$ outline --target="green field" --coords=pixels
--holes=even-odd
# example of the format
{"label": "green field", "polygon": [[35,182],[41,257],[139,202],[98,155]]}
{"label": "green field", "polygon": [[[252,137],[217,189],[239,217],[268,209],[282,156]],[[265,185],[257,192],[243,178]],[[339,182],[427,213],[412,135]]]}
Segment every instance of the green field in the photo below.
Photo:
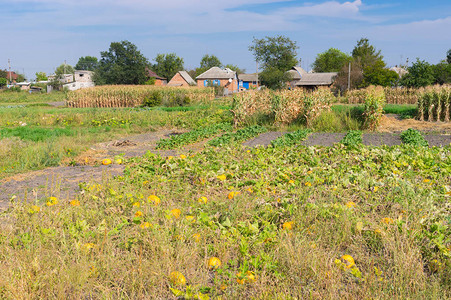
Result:
{"label": "green field", "polygon": [[[321,113],[308,129],[300,120],[283,127],[268,122],[251,124],[243,128],[232,128],[231,98],[210,103],[176,108],[58,108],[43,106],[0,106],[0,177],[61,164],[69,158],[75,158],[96,143],[113,140],[126,135],[166,129],[184,129],[184,133],[156,143],[163,149],[178,149],[180,155],[164,157],[150,152],[143,156],[124,159],[125,171],[121,176],[88,181],[80,185],[81,192],[71,199],[51,197],[14,200],[6,211],[0,213],[0,299],[365,299],[446,299],[451,297],[451,146],[426,148],[422,134],[414,130],[404,133],[405,144],[398,146],[367,147],[362,145],[362,108],[357,105],[335,105]],[[304,146],[300,143],[315,131],[348,132],[341,142],[330,147]],[[270,130],[293,131],[265,147],[247,148],[240,143]],[[385,106],[386,113],[411,112],[412,106]],[[207,142],[198,152],[189,151],[183,147],[201,141]],[[24,99],[21,103],[47,103],[46,94],[31,101]]]}

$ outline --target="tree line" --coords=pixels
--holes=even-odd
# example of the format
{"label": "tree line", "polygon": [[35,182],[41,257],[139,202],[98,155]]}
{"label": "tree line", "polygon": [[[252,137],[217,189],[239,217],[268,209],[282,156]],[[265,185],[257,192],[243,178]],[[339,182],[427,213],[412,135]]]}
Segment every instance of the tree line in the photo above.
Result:
{"label": "tree line", "polygon": [[[380,50],[371,45],[367,38],[360,38],[350,54],[345,53],[335,48],[331,48],[324,52],[318,54],[312,66],[314,72],[338,72],[334,85],[337,89],[343,91],[347,89],[349,84],[351,88],[363,88],[370,85],[420,87],[425,85],[451,83],[451,49],[446,53],[446,58],[434,66],[418,58],[411,66],[399,66],[407,71],[401,78],[396,72],[388,69]],[[111,42],[109,49],[100,53],[100,60],[93,56],[80,57],[75,67],[63,64],[56,69],[55,73],[58,77],[65,73],[73,74],[75,70],[85,70],[94,71],[94,80],[97,85],[108,84],[150,84],[148,70],[152,70],[160,76],[169,80],[179,71],[184,70],[184,60],[174,53],[164,54],[158,54],[154,59],[155,63],[151,63],[138,49],[136,45],[128,41]],[[279,35],[272,37],[268,36],[260,39],[254,38],[249,48],[260,67],[259,78],[262,84],[273,89],[284,88],[291,79],[288,70],[301,63],[298,53],[299,47],[296,42],[285,36]],[[225,67],[243,74],[245,70],[233,64],[224,64],[214,55],[205,54],[202,58],[197,68],[187,71],[194,78],[212,67]],[[46,73],[39,72],[35,74],[38,81],[47,79]],[[5,77],[5,71],[0,71],[0,78]]]}

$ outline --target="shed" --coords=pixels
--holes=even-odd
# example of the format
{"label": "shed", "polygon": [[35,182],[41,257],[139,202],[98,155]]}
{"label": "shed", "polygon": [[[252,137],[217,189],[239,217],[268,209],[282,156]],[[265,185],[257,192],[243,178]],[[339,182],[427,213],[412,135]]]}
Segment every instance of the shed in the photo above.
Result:
{"label": "shed", "polygon": [[189,86],[196,85],[196,83],[189,74],[185,71],[180,71],[176,73],[173,78],[169,81],[168,86]]}

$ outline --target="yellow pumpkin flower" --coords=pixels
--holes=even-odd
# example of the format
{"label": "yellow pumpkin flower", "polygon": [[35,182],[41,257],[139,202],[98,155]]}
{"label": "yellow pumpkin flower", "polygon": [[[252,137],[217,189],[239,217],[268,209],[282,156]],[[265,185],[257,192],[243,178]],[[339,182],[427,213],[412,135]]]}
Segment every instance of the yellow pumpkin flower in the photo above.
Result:
{"label": "yellow pumpkin flower", "polygon": [[171,211],[171,215],[175,217],[177,219],[179,218],[181,214],[181,210],[179,209],[174,209],[172,210]]}
{"label": "yellow pumpkin flower", "polygon": [[237,191],[233,191],[229,193],[227,197],[227,198],[231,200],[232,199],[237,195],[240,193]]}
{"label": "yellow pumpkin flower", "polygon": [[203,196],[199,198],[198,201],[198,202],[202,204],[206,204],[208,200],[207,197]]}
{"label": "yellow pumpkin flower", "polygon": [[346,207],[350,208],[354,208],[356,205],[357,204],[351,201],[350,201],[345,204],[346,206]]}
{"label": "yellow pumpkin flower", "polygon": [[382,221],[383,223],[388,224],[393,224],[394,222],[395,221],[391,218],[387,217],[385,218],[383,218]]}
{"label": "yellow pumpkin flower", "polygon": [[161,199],[157,196],[155,195],[151,195],[149,196],[148,197],[148,202],[150,203],[154,203],[152,204],[157,205],[161,203]]}
{"label": "yellow pumpkin flower", "polygon": [[194,222],[195,221],[195,217],[190,215],[185,217],[188,222]]}
{"label": "yellow pumpkin flower", "polygon": [[199,242],[201,238],[201,237],[199,233],[195,233],[194,235],[193,233],[193,238],[195,242]]}
{"label": "yellow pumpkin flower", "polygon": [[142,222],[144,223],[140,224],[140,227],[143,229],[149,228],[153,226],[148,222]]}
{"label": "yellow pumpkin flower", "polygon": [[311,183],[307,181],[306,183],[305,181],[305,186],[312,186],[312,184]]}
{"label": "yellow pumpkin flower", "polygon": [[181,154],[179,157],[182,159],[186,159],[187,158],[186,155]]}
{"label": "yellow pumpkin flower", "polygon": [[240,272],[236,274],[237,278],[237,282],[240,284],[251,283],[255,281],[256,279],[256,277],[254,273],[250,271],[247,271],[246,274],[242,274],[242,272]]}
{"label": "yellow pumpkin flower", "polygon": [[135,216],[136,217],[138,218],[143,216],[144,215],[143,212],[139,211],[136,211]]}
{"label": "yellow pumpkin flower", "polygon": [[48,206],[52,206],[58,204],[58,199],[55,197],[49,197],[47,200],[46,205]]}
{"label": "yellow pumpkin flower", "polygon": [[291,230],[294,226],[294,221],[291,221],[283,223],[282,228],[286,230]]}
{"label": "yellow pumpkin flower", "polygon": [[71,202],[70,200],[70,205],[73,206],[80,206],[80,201],[78,200],[72,200]]}
{"label": "yellow pumpkin flower", "polygon": [[226,180],[226,175],[224,174],[217,176],[217,180],[218,179],[222,181]]}

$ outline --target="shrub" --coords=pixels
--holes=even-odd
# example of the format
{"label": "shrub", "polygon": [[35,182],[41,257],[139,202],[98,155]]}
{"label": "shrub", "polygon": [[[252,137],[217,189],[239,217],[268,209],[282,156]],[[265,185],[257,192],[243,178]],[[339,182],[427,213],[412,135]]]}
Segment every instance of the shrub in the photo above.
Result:
{"label": "shrub", "polygon": [[362,144],[362,132],[358,130],[351,130],[347,132],[347,133],[340,142],[349,147],[354,147],[358,145]]}
{"label": "shrub", "polygon": [[144,97],[143,103],[142,106],[145,107],[152,107],[161,105],[162,99],[162,93],[159,91],[154,91],[149,94],[149,95]]}
{"label": "shrub", "polygon": [[410,128],[409,129],[403,132],[402,132],[400,137],[402,141],[404,144],[408,144],[414,146],[422,146],[427,147],[428,143],[424,138],[420,131]]}

